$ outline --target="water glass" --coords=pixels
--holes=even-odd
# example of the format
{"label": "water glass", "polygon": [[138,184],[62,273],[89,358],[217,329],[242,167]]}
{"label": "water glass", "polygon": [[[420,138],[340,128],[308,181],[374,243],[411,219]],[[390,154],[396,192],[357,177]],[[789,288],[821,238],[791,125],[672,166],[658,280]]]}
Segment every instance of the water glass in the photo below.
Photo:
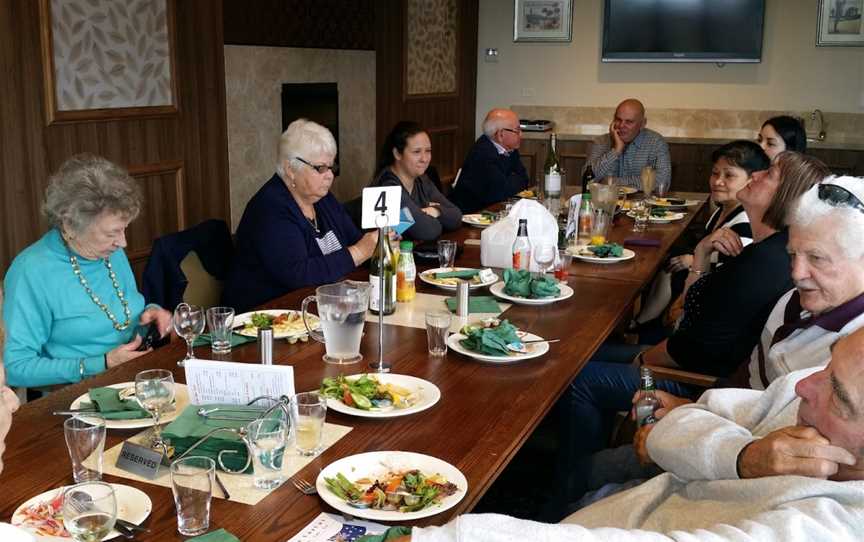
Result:
{"label": "water glass", "polygon": [[78,483],[89,481],[98,481],[102,479],[103,461],[103,455],[106,433],[105,420],[98,418],[85,418],[72,417],[64,421],[64,434],[71,461],[74,481]]}
{"label": "water glass", "polygon": [[631,214],[634,219],[634,225],[632,231],[637,232],[642,232],[646,231],[650,216],[650,205],[645,199],[633,201],[631,208]]}
{"label": "water glass", "polygon": [[246,426],[247,433],[244,438],[251,454],[254,472],[254,486],[263,489],[272,489],[278,487],[285,479],[282,471],[288,432],[288,425],[284,419],[274,418],[267,418],[253,421]]}
{"label": "water glass", "polygon": [[326,415],[326,399],[316,392],[304,392],[296,394],[293,400],[296,414],[296,448],[299,454],[305,456],[314,456],[322,449],[323,435],[323,427]]}
{"label": "water glass", "polygon": [[172,488],[177,514],[178,532],[185,536],[195,536],[205,533],[209,528],[209,520],[212,492],[215,476],[215,462],[212,458],[197,456],[189,456],[173,462],[170,469]]}
{"label": "water glass", "polygon": [[457,245],[456,241],[450,240],[438,240],[438,247],[439,267],[444,268],[450,268],[454,267]]}
{"label": "water glass", "polygon": [[612,216],[609,212],[601,208],[595,208],[594,211],[593,222],[591,234],[591,244],[601,244],[606,243],[609,230],[611,226]]}
{"label": "water glass", "polygon": [[179,303],[175,309],[172,321],[175,332],[187,342],[187,354],[183,361],[178,362],[178,366],[182,367],[185,360],[194,359],[193,343],[196,338],[202,334],[205,326],[205,317],[204,312],[201,307],[184,303]]}
{"label": "water glass", "polygon": [[427,311],[425,318],[429,356],[440,357],[447,355],[447,338],[452,319],[452,315],[449,310]]}
{"label": "water glass", "polygon": [[210,331],[211,343],[211,349],[214,354],[226,354],[231,352],[231,336],[235,312],[233,308],[227,307],[212,307],[206,310],[206,321]]}
{"label": "water glass", "polygon": [[151,446],[155,448],[163,445],[164,443],[161,437],[160,417],[173,402],[175,394],[175,389],[173,375],[170,371],[161,369],[154,369],[142,371],[136,374],[135,383],[136,400],[142,408],[149,412],[154,419],[153,432],[151,439]]}
{"label": "water glass", "polygon": [[117,516],[117,504],[114,490],[111,485],[101,482],[85,482],[68,487],[63,493],[62,513],[64,525],[74,540],[81,542],[97,542],[102,540],[113,530]]}
{"label": "water glass", "polygon": [[554,267],[554,273],[555,277],[559,282],[566,283],[569,273],[569,268],[572,262],[572,255],[568,250],[564,249],[565,250],[559,250]]}

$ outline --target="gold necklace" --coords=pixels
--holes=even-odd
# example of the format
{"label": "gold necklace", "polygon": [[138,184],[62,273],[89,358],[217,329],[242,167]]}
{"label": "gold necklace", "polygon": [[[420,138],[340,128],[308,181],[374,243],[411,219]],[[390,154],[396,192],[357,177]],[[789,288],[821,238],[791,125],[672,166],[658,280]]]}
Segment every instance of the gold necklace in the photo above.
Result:
{"label": "gold necklace", "polygon": [[74,273],[90,298],[106,315],[112,323],[116,331],[123,331],[129,327],[131,320],[131,315],[128,303],[117,281],[116,275],[108,258],[102,258],[103,262],[106,267],[114,289],[122,305],[125,317],[125,321],[120,325],[115,316],[110,310],[93,291],[83,274],[79,265],[77,257],[71,253],[68,243],[63,239],[66,246],[69,259]]}

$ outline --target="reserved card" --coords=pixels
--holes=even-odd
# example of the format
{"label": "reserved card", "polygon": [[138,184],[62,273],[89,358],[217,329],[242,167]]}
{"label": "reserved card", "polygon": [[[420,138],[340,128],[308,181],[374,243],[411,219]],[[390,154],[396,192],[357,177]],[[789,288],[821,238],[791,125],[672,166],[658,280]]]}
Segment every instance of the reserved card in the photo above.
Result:
{"label": "reserved card", "polygon": [[193,359],[185,361],[185,371],[190,403],[196,405],[217,403],[243,405],[258,397],[265,396],[278,398],[284,395],[291,397],[295,394],[293,366],[252,364],[207,360]]}

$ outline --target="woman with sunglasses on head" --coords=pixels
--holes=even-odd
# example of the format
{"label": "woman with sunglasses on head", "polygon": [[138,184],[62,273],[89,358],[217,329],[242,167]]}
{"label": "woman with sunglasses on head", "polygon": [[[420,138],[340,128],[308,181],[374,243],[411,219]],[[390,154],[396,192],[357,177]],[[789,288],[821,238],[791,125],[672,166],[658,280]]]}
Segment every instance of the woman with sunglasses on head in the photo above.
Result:
{"label": "woman with sunglasses on head", "polygon": [[330,191],[334,178],[337,147],[335,140],[327,128],[305,119],[298,119],[291,123],[281,137],[276,172],[247,204],[236,233],[236,248],[233,263],[223,294],[223,302],[240,313],[298,288],[336,282],[372,256],[377,241],[376,232],[363,234],[353,223],[344,209]]}
{"label": "woman with sunglasses on head", "polygon": [[404,232],[403,237],[420,241],[436,240],[444,231],[456,230],[461,226],[462,212],[440,192],[426,174],[431,161],[432,151],[430,138],[418,123],[410,121],[401,121],[394,126],[382,146],[377,167],[378,173],[371,186],[400,186],[402,190],[401,204],[402,210],[414,223]]}
{"label": "woman with sunglasses on head", "polygon": [[757,136],[757,142],[763,149],[772,161],[779,153],[786,151],[793,151],[802,153],[806,151],[806,134],[802,122],[794,117],[783,115],[770,118],[764,122]]}

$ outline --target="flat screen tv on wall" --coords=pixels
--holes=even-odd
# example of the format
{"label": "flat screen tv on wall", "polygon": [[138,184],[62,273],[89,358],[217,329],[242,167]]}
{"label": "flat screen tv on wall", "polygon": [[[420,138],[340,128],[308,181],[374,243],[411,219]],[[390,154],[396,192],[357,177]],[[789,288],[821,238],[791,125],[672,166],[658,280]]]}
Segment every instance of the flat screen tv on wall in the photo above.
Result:
{"label": "flat screen tv on wall", "polygon": [[755,63],[761,61],[765,0],[604,0],[602,62],[680,62]]}

